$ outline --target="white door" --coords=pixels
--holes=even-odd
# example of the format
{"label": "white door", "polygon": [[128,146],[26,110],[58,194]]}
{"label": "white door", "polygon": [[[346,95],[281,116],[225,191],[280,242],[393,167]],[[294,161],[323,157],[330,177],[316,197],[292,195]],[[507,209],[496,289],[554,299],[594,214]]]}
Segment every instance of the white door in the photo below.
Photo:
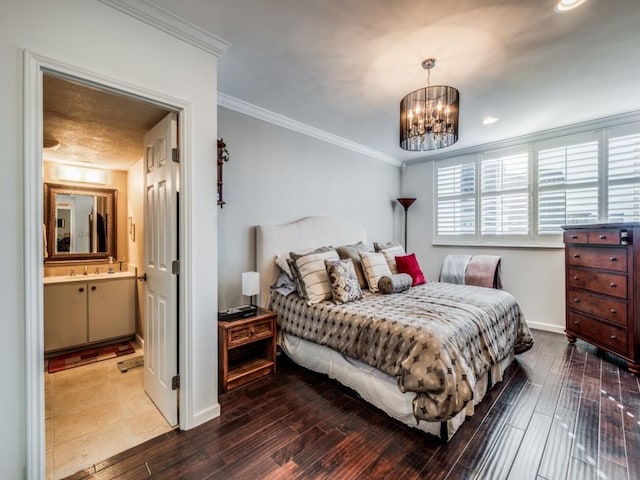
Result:
{"label": "white door", "polygon": [[177,375],[177,275],[172,274],[172,262],[177,260],[177,205],[178,177],[179,164],[172,162],[172,149],[177,148],[177,114],[171,113],[144,136],[145,153],[145,191],[144,210],[145,214],[144,231],[144,266],[147,280],[144,284],[145,311],[144,332],[144,384],[146,392],[172,426],[177,425],[178,405],[177,390],[172,389],[172,378]]}

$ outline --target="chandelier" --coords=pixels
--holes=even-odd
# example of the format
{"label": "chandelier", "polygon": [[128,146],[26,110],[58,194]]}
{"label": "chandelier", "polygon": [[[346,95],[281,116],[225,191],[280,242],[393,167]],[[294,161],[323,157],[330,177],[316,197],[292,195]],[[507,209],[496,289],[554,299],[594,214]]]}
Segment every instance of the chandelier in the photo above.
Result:
{"label": "chandelier", "polygon": [[411,151],[424,151],[440,149],[454,144],[458,139],[459,109],[459,93],[457,89],[447,86],[430,86],[430,73],[435,64],[435,59],[430,58],[422,62],[422,67],[427,70],[427,86],[410,93],[403,98],[400,104],[400,148]]}

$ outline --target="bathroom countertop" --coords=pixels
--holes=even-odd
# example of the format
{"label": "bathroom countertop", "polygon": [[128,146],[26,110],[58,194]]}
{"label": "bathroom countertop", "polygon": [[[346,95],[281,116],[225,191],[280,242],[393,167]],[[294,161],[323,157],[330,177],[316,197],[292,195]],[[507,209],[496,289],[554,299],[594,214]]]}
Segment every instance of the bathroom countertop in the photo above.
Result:
{"label": "bathroom countertop", "polygon": [[85,275],[81,272],[74,275],[66,275],[48,276],[44,277],[44,284],[68,283],[75,282],[83,282],[101,280],[129,278],[129,277],[134,278],[136,273],[130,271],[122,272],[117,271],[113,273],[102,272],[98,274],[92,273]]}

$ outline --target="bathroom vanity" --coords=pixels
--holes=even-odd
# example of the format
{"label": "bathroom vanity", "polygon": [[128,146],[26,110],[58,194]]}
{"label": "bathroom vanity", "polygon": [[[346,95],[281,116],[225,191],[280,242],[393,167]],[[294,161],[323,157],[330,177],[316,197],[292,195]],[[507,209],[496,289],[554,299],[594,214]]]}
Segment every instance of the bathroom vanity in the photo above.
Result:
{"label": "bathroom vanity", "polygon": [[80,346],[133,335],[135,331],[135,274],[131,272],[110,273],[44,277],[44,348],[45,352]]}

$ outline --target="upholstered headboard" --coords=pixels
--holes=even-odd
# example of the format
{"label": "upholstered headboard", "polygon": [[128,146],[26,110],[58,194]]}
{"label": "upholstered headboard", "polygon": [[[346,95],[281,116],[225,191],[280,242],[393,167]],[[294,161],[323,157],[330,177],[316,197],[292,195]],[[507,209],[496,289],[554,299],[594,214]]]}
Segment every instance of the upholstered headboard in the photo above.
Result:
{"label": "upholstered headboard", "polygon": [[281,254],[287,254],[291,251],[332,245],[337,247],[343,245],[356,243],[360,241],[366,242],[366,233],[365,229],[336,218],[321,216],[309,216],[287,224],[275,225],[258,225],[256,231],[256,267],[260,275],[260,289],[261,293],[259,303],[262,307],[266,307],[271,287],[278,278],[279,270],[275,263],[275,256]]}

